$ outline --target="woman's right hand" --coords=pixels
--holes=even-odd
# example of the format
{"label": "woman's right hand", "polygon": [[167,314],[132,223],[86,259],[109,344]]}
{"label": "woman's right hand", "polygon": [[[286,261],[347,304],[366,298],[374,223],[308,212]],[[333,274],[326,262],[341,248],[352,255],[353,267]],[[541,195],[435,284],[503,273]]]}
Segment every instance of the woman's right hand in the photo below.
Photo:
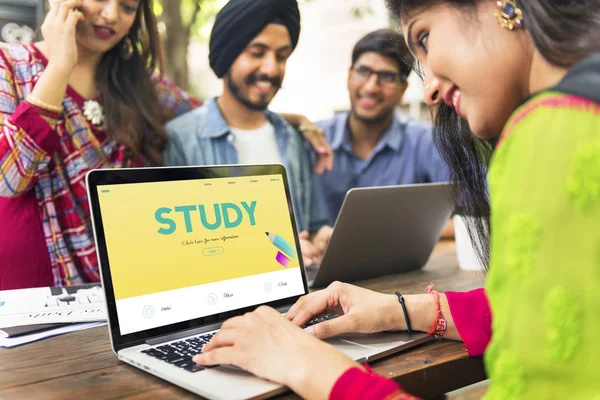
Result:
{"label": "woman's right hand", "polygon": [[383,294],[349,284],[334,282],[325,289],[302,297],[286,314],[287,318],[297,325],[302,326],[317,316],[327,312],[335,312],[340,315],[339,317],[310,326],[305,330],[322,339],[345,333],[372,333],[385,331],[402,330],[406,328],[402,310],[398,300],[397,296]]}
{"label": "woman's right hand", "polygon": [[76,37],[76,27],[79,21],[84,20],[84,15],[79,9],[82,5],[82,0],[49,0],[50,7],[45,19],[41,27],[41,31],[46,45],[48,62],[49,66],[60,68],[70,73],[77,62],[78,56]]}
{"label": "woman's right hand", "polygon": [[318,399],[327,399],[335,383],[344,372],[353,367],[361,368],[358,364],[330,345],[315,338],[285,319],[279,311],[263,306],[252,312],[232,318],[224,322],[220,330],[204,348],[202,353],[194,357],[194,362],[203,365],[233,365],[244,369],[262,378],[288,386],[303,398]]}

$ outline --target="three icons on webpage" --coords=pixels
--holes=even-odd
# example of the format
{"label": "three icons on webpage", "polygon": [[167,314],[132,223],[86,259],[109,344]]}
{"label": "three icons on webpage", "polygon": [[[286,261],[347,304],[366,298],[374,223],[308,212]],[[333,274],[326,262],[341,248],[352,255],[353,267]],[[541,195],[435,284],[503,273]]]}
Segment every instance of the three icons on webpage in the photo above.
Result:
{"label": "three icons on webpage", "polygon": [[[143,316],[149,319],[153,317],[155,313],[154,307],[150,305],[143,306],[142,312]],[[209,293],[207,297],[207,302],[211,305],[216,305],[220,297],[215,293]],[[272,292],[273,288],[273,284],[267,280],[263,285],[263,290],[268,293]],[[224,299],[228,299],[234,296],[232,293],[225,292],[222,296]],[[162,313],[163,312],[172,310],[168,305],[161,308]],[[287,286],[287,282],[279,282],[278,285],[281,286]]]}

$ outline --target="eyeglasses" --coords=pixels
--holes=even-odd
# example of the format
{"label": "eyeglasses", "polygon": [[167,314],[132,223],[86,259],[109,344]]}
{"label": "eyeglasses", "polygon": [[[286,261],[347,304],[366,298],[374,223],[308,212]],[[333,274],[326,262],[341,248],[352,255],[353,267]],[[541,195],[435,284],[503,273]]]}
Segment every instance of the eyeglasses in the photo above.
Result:
{"label": "eyeglasses", "polygon": [[357,67],[352,67],[353,74],[352,75],[354,79],[357,83],[363,83],[367,82],[372,75],[376,73],[378,83],[383,86],[392,87],[396,86],[402,80],[400,74],[392,71],[375,71],[368,67],[364,66]]}

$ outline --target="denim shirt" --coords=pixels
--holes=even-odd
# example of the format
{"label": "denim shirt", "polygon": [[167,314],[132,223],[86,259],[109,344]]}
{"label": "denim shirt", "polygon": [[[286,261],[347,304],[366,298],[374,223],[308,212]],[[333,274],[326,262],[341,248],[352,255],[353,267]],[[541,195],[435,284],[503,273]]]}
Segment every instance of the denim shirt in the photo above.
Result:
{"label": "denim shirt", "polygon": [[350,188],[426,183],[447,181],[449,177],[449,170],[439,155],[433,143],[431,124],[414,120],[406,116],[396,112],[390,126],[383,134],[371,155],[365,160],[360,159],[353,151],[348,123],[349,112],[338,114],[331,119],[317,123],[325,132],[334,154],[334,168],[319,177],[328,210],[330,225],[335,222],[347,192]]}
{"label": "denim shirt", "polygon": [[[238,156],[235,147],[235,137],[221,113],[215,99],[210,99],[200,107],[169,122],[166,127],[169,143],[164,155],[165,165],[173,166],[238,164]],[[276,139],[282,160],[287,172],[298,231],[307,230],[312,233],[316,231],[327,222],[327,213],[320,189],[313,175],[309,150],[301,136],[279,115],[266,110],[265,115],[268,121],[274,126]]]}

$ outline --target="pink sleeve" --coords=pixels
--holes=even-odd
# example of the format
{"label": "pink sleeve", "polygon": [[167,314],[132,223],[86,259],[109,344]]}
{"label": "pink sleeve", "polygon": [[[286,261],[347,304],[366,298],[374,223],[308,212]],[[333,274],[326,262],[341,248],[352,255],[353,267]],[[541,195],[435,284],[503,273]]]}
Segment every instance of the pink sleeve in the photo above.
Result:
{"label": "pink sleeve", "polygon": [[361,370],[355,367],[348,370],[337,380],[329,396],[329,400],[369,399],[376,400],[384,400],[388,399],[401,400],[420,400],[401,390],[397,383],[390,379],[378,375],[373,372],[367,364],[364,364],[366,371]]}
{"label": "pink sleeve", "polygon": [[492,331],[491,326],[492,320],[492,316],[488,300],[483,288],[467,292],[445,292],[451,314],[458,332],[465,345],[468,352],[469,356],[482,356],[487,346],[491,339]]}

